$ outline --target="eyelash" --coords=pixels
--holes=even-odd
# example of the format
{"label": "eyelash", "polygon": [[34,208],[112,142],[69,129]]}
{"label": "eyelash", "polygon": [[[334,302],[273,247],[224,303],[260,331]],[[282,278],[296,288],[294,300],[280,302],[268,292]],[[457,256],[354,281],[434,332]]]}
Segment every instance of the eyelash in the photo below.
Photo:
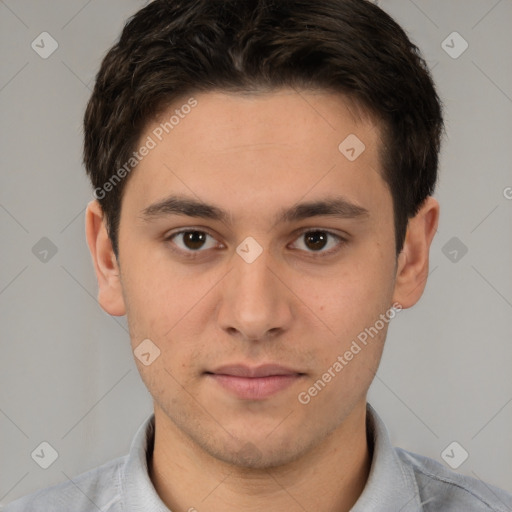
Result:
{"label": "eyelash", "polygon": [[[309,257],[316,258],[320,258],[330,256],[338,252],[342,247],[348,243],[348,240],[328,230],[319,228],[308,228],[308,229],[301,231],[294,240],[294,241],[306,234],[313,233],[323,233],[338,240],[337,246],[327,251],[306,251],[309,255]],[[205,234],[213,238],[216,238],[206,231],[192,228],[188,228],[188,229],[175,232],[166,237],[164,241],[169,243],[172,251],[186,258],[193,259],[201,257],[201,253],[206,252],[211,249],[202,250],[200,249],[195,251],[189,250],[186,251],[176,247],[173,243],[173,239],[179,235],[187,233],[198,233]]]}

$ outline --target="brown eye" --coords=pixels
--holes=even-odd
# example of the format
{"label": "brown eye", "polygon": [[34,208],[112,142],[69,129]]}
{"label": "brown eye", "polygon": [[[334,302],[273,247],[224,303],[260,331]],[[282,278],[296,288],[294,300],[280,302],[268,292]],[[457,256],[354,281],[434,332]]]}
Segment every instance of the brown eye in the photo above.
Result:
{"label": "brown eye", "polygon": [[183,238],[183,242],[186,247],[190,249],[196,250],[201,248],[204,244],[206,239],[206,234],[202,232],[196,231],[192,231],[190,232],[185,232]]}
{"label": "brown eye", "polygon": [[[173,234],[167,238],[167,240],[177,246],[179,250],[185,253],[202,252],[216,246],[215,240],[212,236],[205,232],[196,230],[184,230]],[[209,243],[208,239],[212,239]]]}
{"label": "brown eye", "polygon": [[325,256],[335,253],[348,241],[340,236],[325,230],[318,229],[314,230],[310,230],[302,232],[293,245],[297,248],[312,255]]}
{"label": "brown eye", "polygon": [[308,248],[315,251],[323,249],[327,243],[327,237],[325,233],[320,231],[315,231],[313,232],[309,232],[304,235],[305,243]]}

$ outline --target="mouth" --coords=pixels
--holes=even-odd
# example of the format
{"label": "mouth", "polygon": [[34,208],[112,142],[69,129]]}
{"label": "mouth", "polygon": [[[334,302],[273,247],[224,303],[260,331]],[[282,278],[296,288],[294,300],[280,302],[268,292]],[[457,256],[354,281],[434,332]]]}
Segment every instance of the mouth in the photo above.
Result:
{"label": "mouth", "polygon": [[286,389],[303,378],[306,374],[280,365],[270,364],[254,367],[243,365],[231,365],[220,367],[212,371],[205,372],[206,376],[227,391],[241,399],[248,400],[262,400]]}

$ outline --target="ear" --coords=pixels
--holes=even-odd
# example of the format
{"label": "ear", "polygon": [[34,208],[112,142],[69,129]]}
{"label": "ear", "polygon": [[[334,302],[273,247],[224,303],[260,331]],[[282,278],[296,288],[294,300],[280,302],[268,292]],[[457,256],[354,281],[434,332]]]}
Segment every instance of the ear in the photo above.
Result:
{"label": "ear", "polygon": [[121,316],[125,314],[126,310],[123,296],[118,263],[106,228],[103,211],[98,201],[94,200],[89,203],[86,210],[86,238],[93,261],[99,289],[98,294],[98,300],[101,307],[108,313],[115,316]]}
{"label": "ear", "polygon": [[401,304],[404,309],[408,308],[416,304],[422,295],[425,288],[429,270],[429,254],[431,243],[438,227],[440,210],[439,203],[430,195],[424,202],[417,215],[409,220],[403,249],[399,255],[393,300]]}

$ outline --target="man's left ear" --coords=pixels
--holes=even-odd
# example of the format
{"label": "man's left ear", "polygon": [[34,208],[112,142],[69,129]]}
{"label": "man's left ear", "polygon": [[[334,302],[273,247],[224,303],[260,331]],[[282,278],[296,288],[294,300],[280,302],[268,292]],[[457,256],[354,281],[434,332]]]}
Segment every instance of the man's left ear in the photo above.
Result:
{"label": "man's left ear", "polygon": [[429,271],[429,253],[432,240],[437,230],[440,212],[440,205],[432,196],[427,197],[417,215],[409,220],[403,249],[398,258],[398,264],[393,298],[393,302],[398,302],[405,309],[410,307],[417,303],[424,291]]}

